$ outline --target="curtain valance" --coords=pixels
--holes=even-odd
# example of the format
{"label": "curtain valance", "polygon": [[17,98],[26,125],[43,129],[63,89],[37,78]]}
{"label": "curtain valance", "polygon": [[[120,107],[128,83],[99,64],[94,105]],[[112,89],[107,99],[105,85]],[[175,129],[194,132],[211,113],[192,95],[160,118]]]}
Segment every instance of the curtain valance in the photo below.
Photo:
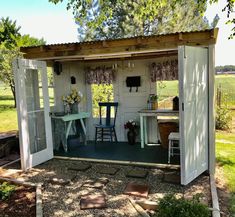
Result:
{"label": "curtain valance", "polygon": [[151,81],[153,82],[165,80],[177,80],[178,78],[178,60],[167,60],[167,61],[156,63],[155,62],[150,65],[150,73]]}
{"label": "curtain valance", "polygon": [[89,84],[112,84],[115,79],[115,70],[111,67],[106,67],[102,66],[104,67],[98,67],[91,69],[93,68],[88,68],[85,70],[86,78],[86,83]]}

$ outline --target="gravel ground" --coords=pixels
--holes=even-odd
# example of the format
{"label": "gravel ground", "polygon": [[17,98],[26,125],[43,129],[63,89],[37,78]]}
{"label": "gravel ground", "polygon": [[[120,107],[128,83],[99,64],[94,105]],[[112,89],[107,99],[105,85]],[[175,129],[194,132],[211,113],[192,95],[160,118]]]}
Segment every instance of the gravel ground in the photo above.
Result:
{"label": "gravel ground", "polygon": [[[136,211],[130,203],[127,195],[123,195],[124,188],[128,182],[135,182],[141,184],[147,184],[150,186],[150,190],[148,198],[150,200],[156,200],[163,197],[166,193],[174,193],[178,196],[184,196],[189,198],[198,193],[203,195],[202,201],[211,207],[211,202],[209,180],[208,176],[203,175],[198,178],[192,183],[186,187],[183,187],[179,185],[166,183],[162,181],[164,171],[159,169],[143,168],[149,172],[147,178],[143,179],[137,178],[128,178],[124,176],[128,171],[137,167],[96,163],[87,163],[93,166],[85,172],[67,170],[71,167],[76,167],[76,165],[82,163],[78,161],[72,161],[54,159],[32,169],[26,173],[22,173],[19,178],[36,183],[40,182],[44,183],[43,196],[43,213],[45,217],[68,217],[76,216],[87,217],[117,217],[122,216],[135,217],[139,216]],[[107,203],[107,208],[103,209],[98,209],[80,210],[80,197],[89,193],[96,194],[102,193],[106,195]],[[81,186],[86,180],[99,178],[101,177],[105,177],[109,179],[109,183],[101,190]],[[97,172],[102,167],[112,167],[119,168],[119,171],[114,175],[102,175]],[[55,178],[67,180],[68,179],[72,180],[69,185],[62,186],[64,185],[50,184],[47,180],[51,178]]]}

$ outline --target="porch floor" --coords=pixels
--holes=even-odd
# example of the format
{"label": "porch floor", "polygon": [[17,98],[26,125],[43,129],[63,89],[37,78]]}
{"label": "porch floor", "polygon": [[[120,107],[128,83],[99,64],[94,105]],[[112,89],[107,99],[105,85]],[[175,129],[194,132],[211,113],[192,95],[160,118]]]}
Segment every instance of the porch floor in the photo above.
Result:
{"label": "porch floor", "polygon": [[[168,150],[159,146],[147,146],[142,149],[139,142],[134,145],[130,145],[126,142],[110,143],[112,142],[98,142],[96,146],[94,142],[90,142],[86,145],[80,143],[75,139],[70,139],[68,147],[69,147],[69,152],[65,153],[62,147],[59,151],[54,151],[55,156],[75,157],[82,158],[90,158],[95,159],[125,161],[139,162],[150,163],[163,164],[167,164],[168,158]],[[180,161],[179,156],[172,156],[171,159],[171,164],[179,165]]]}

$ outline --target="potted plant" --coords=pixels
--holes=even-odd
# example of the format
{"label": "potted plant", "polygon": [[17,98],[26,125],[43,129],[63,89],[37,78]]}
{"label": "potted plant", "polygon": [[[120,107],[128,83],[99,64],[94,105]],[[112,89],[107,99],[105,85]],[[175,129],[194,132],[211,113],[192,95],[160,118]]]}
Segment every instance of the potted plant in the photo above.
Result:
{"label": "potted plant", "polygon": [[136,143],[136,139],[137,133],[136,134],[137,123],[133,120],[129,120],[124,124],[124,128],[127,129],[128,129],[127,135],[128,141],[128,142],[130,145],[134,145]]}
{"label": "potted plant", "polygon": [[149,102],[150,106],[149,105],[150,109],[155,110],[159,109],[158,108],[158,95],[152,94],[150,94],[149,97],[148,104]]}
{"label": "potted plant", "polygon": [[76,89],[72,89],[70,94],[66,95],[67,96],[62,96],[62,100],[65,108],[65,113],[78,113],[79,111],[78,104],[80,103],[83,96],[81,92],[79,90],[79,93]]}

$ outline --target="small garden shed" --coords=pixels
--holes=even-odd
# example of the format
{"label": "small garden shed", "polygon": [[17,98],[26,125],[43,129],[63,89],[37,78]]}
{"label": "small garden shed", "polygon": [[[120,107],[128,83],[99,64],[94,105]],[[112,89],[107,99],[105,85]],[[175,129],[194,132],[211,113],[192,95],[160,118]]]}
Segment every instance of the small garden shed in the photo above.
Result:
{"label": "small garden shed", "polygon": [[[150,144],[161,143],[163,136],[159,134],[158,126],[160,122],[164,126],[164,120],[174,116],[178,124],[180,155],[181,184],[186,185],[206,170],[213,175],[215,167],[215,152],[214,79],[214,47],[217,39],[218,29],[211,29],[202,31],[184,32],[162,35],[147,36],[110,40],[75,43],[45,45],[34,47],[22,47],[20,51],[24,53],[24,59],[19,59],[14,62],[14,66],[17,100],[18,119],[20,135],[21,161],[23,169],[27,169],[48,160],[53,158],[56,140],[63,134],[66,141],[62,141],[64,149],[67,152],[67,139],[72,129],[72,121],[75,117],[85,120],[79,123],[85,137],[84,143],[95,140],[95,125],[99,121],[97,113],[97,101],[102,101],[102,90],[98,86],[103,84],[112,86],[104,94],[105,100],[118,102],[118,108],[115,126],[118,142],[126,142],[127,138],[124,124],[131,119],[140,123],[139,141],[141,142],[141,151]],[[168,108],[164,110],[149,108],[147,102],[150,96],[159,94],[156,82],[164,80],[177,80],[179,103],[178,112]],[[62,97],[75,90],[81,92],[83,97],[76,115],[63,116],[65,128],[60,127],[55,131],[53,124],[53,114],[65,111]],[[160,115],[165,117],[159,121]],[[149,118],[153,115],[158,118]],[[113,147],[111,142],[108,147]]]}

